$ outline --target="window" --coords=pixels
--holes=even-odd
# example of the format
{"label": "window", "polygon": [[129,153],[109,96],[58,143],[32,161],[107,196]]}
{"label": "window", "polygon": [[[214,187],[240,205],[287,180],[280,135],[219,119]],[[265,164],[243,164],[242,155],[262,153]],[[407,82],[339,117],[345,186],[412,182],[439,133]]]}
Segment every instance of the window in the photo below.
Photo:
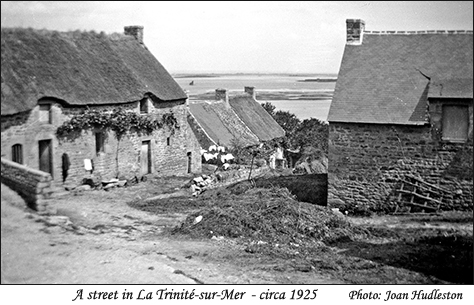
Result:
{"label": "window", "polygon": [[96,150],[96,154],[98,155],[105,152],[104,148],[105,140],[105,136],[103,132],[96,132],[95,134]]}
{"label": "window", "polygon": [[149,112],[148,105],[148,99],[142,99],[140,102],[140,114],[147,114]]}
{"label": "window", "polygon": [[167,146],[170,146],[170,137],[167,137]]}
{"label": "window", "polygon": [[464,142],[467,140],[468,134],[469,121],[468,106],[452,105],[444,105],[443,108],[442,135],[442,139],[445,140],[455,142]]}
{"label": "window", "polygon": [[22,149],[22,145],[20,144],[16,144],[12,146],[12,161],[21,164],[23,164],[23,158]]}
{"label": "window", "polygon": [[40,105],[39,106],[39,121],[41,122],[48,123],[52,123],[51,120],[51,105],[49,104],[42,104]]}

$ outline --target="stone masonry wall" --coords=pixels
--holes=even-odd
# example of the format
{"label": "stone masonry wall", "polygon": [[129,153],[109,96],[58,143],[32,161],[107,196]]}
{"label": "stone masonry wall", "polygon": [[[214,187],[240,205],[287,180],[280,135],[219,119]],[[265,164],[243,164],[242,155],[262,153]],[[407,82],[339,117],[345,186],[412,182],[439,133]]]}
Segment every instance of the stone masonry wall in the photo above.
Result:
{"label": "stone masonry wall", "polygon": [[[104,152],[97,155],[94,130],[85,130],[78,134],[59,139],[55,136],[57,128],[65,121],[76,114],[82,113],[86,108],[65,106],[55,101],[41,101],[51,103],[51,122],[39,122],[39,106],[27,112],[9,116],[2,116],[1,127],[1,144],[2,158],[11,159],[12,145],[21,144],[23,148],[23,165],[39,170],[39,161],[38,140],[52,140],[52,161],[53,167],[52,178],[55,185],[63,183],[62,166],[62,157],[65,152],[69,156],[70,164],[66,183],[78,184],[91,175],[90,171],[86,171],[84,167],[84,159],[92,159],[94,166],[93,175],[99,175],[103,180],[121,176],[129,178],[140,174],[140,154],[142,141],[150,141],[152,163],[151,173],[161,175],[183,175],[189,172],[196,173],[201,172],[201,162],[198,143],[187,121],[187,109],[184,100],[171,102],[153,101],[149,99],[150,114],[155,115],[160,119],[162,114],[172,112],[176,118],[180,127],[175,130],[171,130],[167,127],[158,130],[149,135],[139,135],[133,132],[118,141],[112,131],[106,134]],[[122,107],[129,111],[139,111],[139,101],[132,103],[118,105],[95,106],[91,108],[101,111],[109,111],[117,107]],[[191,170],[187,169],[189,152],[191,157]]]}
{"label": "stone masonry wall", "polygon": [[346,204],[377,211],[386,211],[390,209],[389,197],[399,179],[407,175],[412,175],[421,178],[427,182],[444,188],[452,192],[442,207],[443,210],[472,210],[473,189],[472,182],[473,171],[472,166],[472,136],[468,143],[460,144],[452,144],[433,141],[431,128],[427,125],[423,126],[413,126],[366,124],[330,123],[329,154],[329,180],[328,201],[341,200]]}
{"label": "stone masonry wall", "polygon": [[51,183],[52,179],[49,174],[11,161],[3,158],[1,158],[1,182],[17,192],[25,201],[30,207],[38,211],[43,212],[47,210],[47,199],[49,199],[52,193]]}
{"label": "stone masonry wall", "polygon": [[[172,112],[177,120],[179,125],[178,129],[172,130],[165,128],[156,132],[154,136],[156,144],[154,151],[154,167],[157,175],[165,176],[174,175],[183,175],[189,172],[194,173],[201,173],[201,162],[200,147],[198,141],[193,132],[188,122],[188,109],[186,103],[180,103],[178,106],[174,103],[166,103],[154,101],[151,113],[161,116],[162,114]],[[188,169],[188,154],[191,153],[191,170]]]}

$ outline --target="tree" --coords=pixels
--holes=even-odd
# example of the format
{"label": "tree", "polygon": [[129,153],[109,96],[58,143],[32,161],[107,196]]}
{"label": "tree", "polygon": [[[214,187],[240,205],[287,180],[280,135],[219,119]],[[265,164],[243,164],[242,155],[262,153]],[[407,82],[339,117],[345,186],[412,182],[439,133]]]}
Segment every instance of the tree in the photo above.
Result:
{"label": "tree", "polygon": [[276,107],[269,102],[261,105],[275,120],[285,131],[286,135],[283,139],[282,144],[287,148],[296,148],[313,147],[312,151],[320,151],[326,156],[328,152],[328,146],[329,126],[327,123],[315,118],[306,119],[301,121],[293,114],[287,111],[280,111],[282,110],[275,111]]}
{"label": "tree", "polygon": [[297,128],[292,139],[293,145],[301,147],[311,146],[312,147],[321,150],[327,156],[328,150],[329,126],[327,123],[315,118],[311,118],[309,119],[305,119]]}
{"label": "tree", "polygon": [[273,118],[274,116],[276,107],[274,105],[269,102],[264,102],[266,103],[262,103],[261,105]]}
{"label": "tree", "polygon": [[301,122],[295,115],[287,111],[283,111],[279,110],[275,112],[274,116],[273,116],[275,120],[285,131],[287,136],[291,139],[294,135],[294,133],[297,129]]}

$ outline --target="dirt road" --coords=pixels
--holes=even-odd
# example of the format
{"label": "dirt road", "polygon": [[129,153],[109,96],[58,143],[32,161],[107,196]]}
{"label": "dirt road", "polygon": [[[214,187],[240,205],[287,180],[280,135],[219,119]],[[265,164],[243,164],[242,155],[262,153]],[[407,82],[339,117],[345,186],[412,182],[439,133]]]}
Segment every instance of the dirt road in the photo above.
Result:
{"label": "dirt road", "polygon": [[163,228],[177,225],[186,215],[174,214],[163,216],[155,215],[131,208],[125,203],[144,194],[153,197],[153,192],[146,192],[146,184],[125,188],[118,188],[111,191],[88,191],[51,200],[50,204],[57,209],[56,215],[40,215],[26,208],[22,199],[14,192],[2,184],[1,191],[1,283],[18,284],[84,284],[249,284],[302,283],[321,284],[342,283],[341,281],[312,273],[274,272],[270,262],[268,272],[261,268],[267,262],[260,262],[260,266],[244,265],[232,261],[237,245],[229,239],[200,241],[170,238],[162,234]]}
{"label": "dirt road", "polygon": [[[345,217],[332,225],[348,226],[347,220],[364,232],[363,236],[334,240],[326,244],[300,243],[280,246],[258,240],[247,241],[229,236],[210,236],[192,239],[189,235],[170,234],[170,229],[182,223],[188,215],[195,215],[206,203],[221,208],[218,213],[224,217],[228,211],[239,211],[245,216],[247,211],[223,208],[231,203],[225,197],[230,191],[214,194],[210,192],[197,198],[188,197],[168,198],[170,193],[186,193],[182,187],[189,181],[189,177],[154,178],[130,187],[108,190],[92,190],[68,194],[50,200],[50,206],[57,211],[54,215],[41,215],[29,209],[18,195],[2,184],[1,194],[1,283],[20,284],[275,284],[472,284],[472,231],[472,213],[443,213],[439,215],[401,216]],[[244,202],[249,204],[268,193],[264,200],[274,200],[279,193],[256,191],[238,195],[240,208]],[[199,225],[212,231],[222,225],[217,219],[206,217]],[[146,198],[160,198],[149,203]],[[234,221],[242,220],[236,213]]]}

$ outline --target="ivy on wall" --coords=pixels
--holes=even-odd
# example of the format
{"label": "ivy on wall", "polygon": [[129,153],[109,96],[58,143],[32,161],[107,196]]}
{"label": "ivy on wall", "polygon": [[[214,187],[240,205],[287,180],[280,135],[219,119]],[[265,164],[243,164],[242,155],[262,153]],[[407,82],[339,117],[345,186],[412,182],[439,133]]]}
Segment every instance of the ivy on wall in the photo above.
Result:
{"label": "ivy on wall", "polygon": [[135,112],[127,111],[121,108],[115,109],[111,112],[100,111],[88,108],[84,113],[72,116],[70,120],[66,121],[57,129],[56,133],[58,137],[66,137],[73,133],[81,132],[81,130],[98,128],[106,131],[110,130],[113,131],[118,139],[128,132],[136,132],[139,134],[150,134],[154,131],[166,126],[172,130],[172,132],[179,128],[178,121],[172,112],[163,114],[161,120],[152,115],[142,115]]}

